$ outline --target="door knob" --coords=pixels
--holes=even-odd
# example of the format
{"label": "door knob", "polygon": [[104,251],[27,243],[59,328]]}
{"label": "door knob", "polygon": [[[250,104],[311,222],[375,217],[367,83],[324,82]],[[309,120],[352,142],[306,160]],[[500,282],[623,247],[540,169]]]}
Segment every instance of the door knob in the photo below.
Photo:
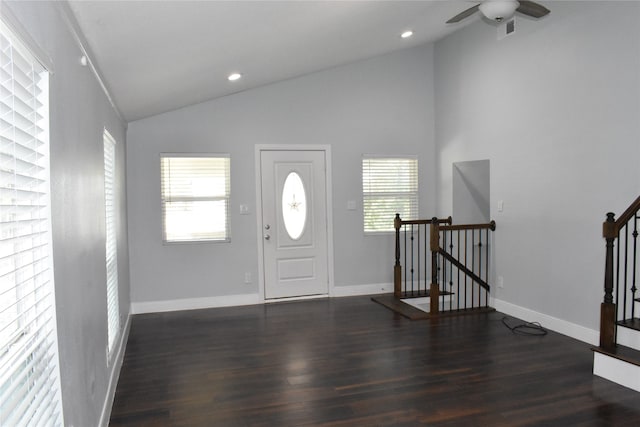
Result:
{"label": "door knob", "polygon": [[269,230],[270,228],[270,226],[271,225],[267,224],[264,226],[265,230]]}
{"label": "door knob", "polygon": [[270,240],[270,236],[271,237],[269,234],[265,234],[264,236],[265,240]]}

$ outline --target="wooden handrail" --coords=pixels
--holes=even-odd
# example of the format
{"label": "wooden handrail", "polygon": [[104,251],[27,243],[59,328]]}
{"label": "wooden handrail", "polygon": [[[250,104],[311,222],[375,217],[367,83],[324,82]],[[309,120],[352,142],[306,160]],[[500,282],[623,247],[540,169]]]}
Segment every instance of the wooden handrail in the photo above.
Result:
{"label": "wooden handrail", "polygon": [[441,226],[438,228],[442,231],[448,231],[469,230],[475,230],[490,229],[491,231],[495,231],[496,225],[495,221],[491,221],[490,223],[482,224],[467,224],[455,225]]}
{"label": "wooden handrail", "polygon": [[635,216],[640,209],[640,195],[624,212],[616,221],[616,226],[617,232],[631,219]]}
{"label": "wooden handrail", "polygon": [[[400,220],[399,225],[399,226],[406,225],[429,225],[433,223],[433,219],[426,219],[422,220]],[[447,218],[436,218],[437,223],[440,224],[451,224],[452,222],[452,217],[450,216]],[[396,214],[396,218],[399,218],[399,214]],[[398,228],[400,227],[395,227]]]}

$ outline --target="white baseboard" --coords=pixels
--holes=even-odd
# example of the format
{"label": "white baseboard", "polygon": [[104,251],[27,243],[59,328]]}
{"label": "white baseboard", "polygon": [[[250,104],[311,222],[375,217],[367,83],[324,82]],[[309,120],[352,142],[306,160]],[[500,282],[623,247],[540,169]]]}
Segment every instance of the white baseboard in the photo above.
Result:
{"label": "white baseboard", "polygon": [[594,357],[593,374],[629,388],[636,391],[640,392],[640,367],[630,363],[596,352],[594,352]]}
{"label": "white baseboard", "polygon": [[131,313],[128,316],[119,341],[117,351],[113,359],[109,376],[109,382],[107,387],[107,391],[100,418],[99,426],[104,427],[108,427],[116,390],[121,370],[129,335],[131,322]]}
{"label": "white baseboard", "polygon": [[392,293],[394,288],[393,283],[379,283],[377,284],[349,285],[345,286],[334,286],[330,294],[331,297],[362,296],[360,295],[372,295],[386,293]]}
{"label": "white baseboard", "polygon": [[530,322],[539,322],[542,326],[546,328],[578,340],[594,345],[599,345],[599,331],[587,328],[583,326],[561,319],[541,313],[504,301],[497,299],[493,299],[493,307],[498,311],[524,320]]}
{"label": "white baseboard", "polygon": [[[235,295],[167,300],[157,301],[135,302],[131,302],[131,314],[138,314],[164,312],[222,307],[238,306],[260,304],[266,301],[257,294],[242,294]],[[393,292],[393,283],[383,283],[381,284],[349,285],[350,286],[335,286],[330,293],[330,297],[339,297],[367,295]],[[315,297],[324,297],[322,296],[312,296]]]}
{"label": "white baseboard", "polygon": [[258,294],[242,294],[238,295],[234,295],[211,297],[192,298],[171,300],[140,302],[131,302],[131,314],[138,314],[176,311],[211,308],[250,305],[258,304],[263,302]]}

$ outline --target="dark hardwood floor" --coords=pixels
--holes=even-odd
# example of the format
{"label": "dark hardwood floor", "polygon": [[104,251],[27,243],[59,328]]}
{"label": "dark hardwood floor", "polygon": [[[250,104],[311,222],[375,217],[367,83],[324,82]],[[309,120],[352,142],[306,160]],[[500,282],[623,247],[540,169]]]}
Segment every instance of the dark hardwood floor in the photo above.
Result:
{"label": "dark hardwood floor", "polygon": [[589,345],[552,332],[542,337],[516,336],[500,322],[503,316],[498,312],[415,322],[398,315],[365,297],[332,299],[134,316],[111,417],[110,426],[420,426],[640,426],[640,394],[592,375],[592,354]]}

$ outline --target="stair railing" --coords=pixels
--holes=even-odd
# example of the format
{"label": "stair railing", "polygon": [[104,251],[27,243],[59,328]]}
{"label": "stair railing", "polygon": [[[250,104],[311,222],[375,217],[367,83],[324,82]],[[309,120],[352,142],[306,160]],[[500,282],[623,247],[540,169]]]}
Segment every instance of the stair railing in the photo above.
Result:
{"label": "stair railing", "polygon": [[[452,217],[441,219],[436,218],[420,220],[402,220],[398,213],[394,219],[395,235],[394,293],[395,298],[422,297],[428,296],[427,275],[427,269],[428,245],[431,227],[434,221],[440,224],[452,224]],[[404,264],[404,278],[402,266]]]}
{"label": "stair railing", "polygon": [[635,303],[640,301],[638,297],[638,282],[640,274],[640,264],[638,242],[640,219],[640,197],[638,197],[624,212],[616,221],[614,213],[607,213],[607,218],[603,225],[603,236],[606,241],[605,276],[604,283],[604,300],[601,306],[600,329],[600,347],[606,350],[613,350],[616,346],[618,326],[624,326],[636,329],[640,328],[640,320],[636,319]]}
{"label": "stair railing", "polygon": [[[430,314],[436,314],[442,311],[461,311],[489,306],[489,277],[490,231],[495,231],[495,221],[483,224],[452,225],[452,218],[440,219],[435,217],[430,220],[417,220],[403,221],[397,213],[394,223],[396,232],[396,256],[394,268],[394,296],[399,299],[429,296],[430,300]],[[430,275],[427,274],[427,265],[430,257]]]}
{"label": "stair railing", "polygon": [[[440,270],[444,291],[448,294],[457,296],[448,299],[448,308],[446,301],[433,298],[430,301],[432,313],[455,310],[459,311],[489,306],[489,295],[490,291],[489,278],[490,231],[495,231],[496,225],[495,220],[489,223],[458,225],[445,225],[433,224],[433,235],[438,237],[432,240],[432,255],[436,251],[441,257],[442,266]],[[432,272],[432,284],[437,284],[437,278]],[[433,286],[433,292],[439,292],[439,286]],[[440,307],[435,306],[439,301]]]}

